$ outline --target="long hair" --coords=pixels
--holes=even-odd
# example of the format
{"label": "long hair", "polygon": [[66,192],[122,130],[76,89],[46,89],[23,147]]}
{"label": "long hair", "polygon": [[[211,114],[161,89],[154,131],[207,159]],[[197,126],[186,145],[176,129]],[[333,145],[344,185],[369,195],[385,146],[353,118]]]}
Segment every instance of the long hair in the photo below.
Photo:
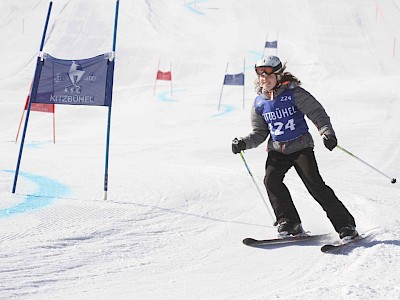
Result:
{"label": "long hair", "polygon": [[292,82],[298,84],[296,85],[301,85],[301,81],[295,76],[293,75],[289,72],[285,72],[281,75],[278,75],[278,86],[283,83],[286,82]]}

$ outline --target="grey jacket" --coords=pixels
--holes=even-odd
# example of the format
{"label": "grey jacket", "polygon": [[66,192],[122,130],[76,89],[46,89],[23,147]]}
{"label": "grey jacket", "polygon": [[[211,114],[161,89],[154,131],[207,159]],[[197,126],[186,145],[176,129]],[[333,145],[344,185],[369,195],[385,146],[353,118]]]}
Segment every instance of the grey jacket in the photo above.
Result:
{"label": "grey jacket", "polygon": [[[279,87],[275,93],[275,97],[276,97],[287,89],[294,89],[295,106],[313,122],[319,131],[320,135],[326,134],[329,135],[335,135],[328,115],[323,107],[309,92],[297,85],[297,83],[293,82],[288,85],[283,85]],[[253,105],[251,111],[251,122],[253,130],[248,136],[240,138],[246,143],[246,149],[255,148],[265,141],[269,134],[268,126],[263,116],[257,113],[253,102]],[[308,132],[293,140],[285,142],[277,142],[269,138],[267,147],[268,151],[274,150],[284,154],[289,154],[308,147],[314,147],[314,142],[311,134]],[[267,100],[270,100],[269,97],[261,93],[258,93]]]}

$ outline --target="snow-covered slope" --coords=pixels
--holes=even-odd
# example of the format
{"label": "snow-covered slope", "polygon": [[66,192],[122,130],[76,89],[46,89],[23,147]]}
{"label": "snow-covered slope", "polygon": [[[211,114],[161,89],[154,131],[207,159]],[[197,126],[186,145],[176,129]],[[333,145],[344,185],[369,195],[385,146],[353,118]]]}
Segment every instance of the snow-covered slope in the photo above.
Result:
{"label": "snow-covered slope", "polygon": [[[239,156],[231,154],[231,139],[250,133],[249,109],[253,100],[254,62],[262,56],[265,40],[278,39],[278,55],[288,63],[288,68],[325,107],[331,117],[340,145],[392,177],[399,176],[400,164],[399,48],[400,0],[327,0],[279,0],[196,0],[150,0],[120,1],[114,93],[112,114],[108,201],[103,200],[103,187],[107,110],[101,107],[56,106],[56,143],[52,144],[52,115],[44,113],[31,112],[16,194],[10,193],[20,144],[14,142],[25,101],[33,75],[48,5],[48,1],[36,0],[17,1],[1,0],[0,5],[0,29],[2,66],[0,72],[0,244],[0,299],[396,299],[400,298],[398,283],[400,259],[400,187],[338,149],[331,152],[325,149],[313,125],[310,129],[316,141],[315,150],[323,178],[355,216],[360,232],[378,226],[378,233],[361,247],[336,255],[320,253],[318,243],[265,250],[246,247],[241,242],[244,237],[264,238],[277,235],[271,219]],[[115,2],[111,0],[55,0],[44,50],[55,57],[68,59],[85,58],[110,51],[112,46]],[[307,192],[293,170],[285,177],[306,230],[316,233],[332,232],[331,240],[337,237],[323,211]],[[244,155],[261,189],[266,155],[264,144]],[[224,73],[228,63],[228,73],[234,74],[246,69],[245,109],[242,105],[242,87],[225,86],[219,112],[218,107]],[[159,61],[161,70],[167,71],[172,64],[173,92],[170,96],[170,83],[159,81],[154,95],[155,77]],[[267,54],[275,54],[275,50],[265,49]]]}

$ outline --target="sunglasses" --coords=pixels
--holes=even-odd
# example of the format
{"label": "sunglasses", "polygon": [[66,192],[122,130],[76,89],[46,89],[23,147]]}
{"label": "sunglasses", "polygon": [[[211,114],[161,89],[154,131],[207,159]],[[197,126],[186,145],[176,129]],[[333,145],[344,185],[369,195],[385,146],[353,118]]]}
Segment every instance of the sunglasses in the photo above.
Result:
{"label": "sunglasses", "polygon": [[265,73],[266,75],[270,75],[274,73],[273,68],[271,67],[265,66],[261,66],[263,67],[259,67],[255,68],[256,73],[259,75],[261,75]]}

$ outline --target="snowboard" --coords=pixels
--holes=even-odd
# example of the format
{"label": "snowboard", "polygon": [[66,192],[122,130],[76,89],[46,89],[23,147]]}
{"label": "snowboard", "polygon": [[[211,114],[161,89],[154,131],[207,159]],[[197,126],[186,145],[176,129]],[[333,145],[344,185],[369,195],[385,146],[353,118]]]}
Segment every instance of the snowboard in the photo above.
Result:
{"label": "snowboard", "polygon": [[306,234],[304,235],[283,237],[279,237],[270,239],[266,239],[262,240],[251,238],[245,238],[242,243],[248,246],[260,248],[267,248],[272,246],[281,245],[288,245],[306,242],[309,241],[318,240],[328,236],[330,234],[320,234],[316,235],[310,234]]}

